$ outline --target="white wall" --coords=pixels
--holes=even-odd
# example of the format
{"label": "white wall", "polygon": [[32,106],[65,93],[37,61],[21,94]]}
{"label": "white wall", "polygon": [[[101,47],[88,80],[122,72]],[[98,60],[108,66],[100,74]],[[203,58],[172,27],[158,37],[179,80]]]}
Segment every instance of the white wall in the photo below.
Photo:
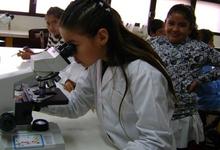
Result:
{"label": "white wall", "polygon": [[[26,31],[27,31],[34,28],[46,28],[46,25],[44,17],[37,17],[29,16],[15,15],[15,17],[11,22],[11,30]],[[0,30],[8,29],[8,26],[4,24],[0,24]]]}

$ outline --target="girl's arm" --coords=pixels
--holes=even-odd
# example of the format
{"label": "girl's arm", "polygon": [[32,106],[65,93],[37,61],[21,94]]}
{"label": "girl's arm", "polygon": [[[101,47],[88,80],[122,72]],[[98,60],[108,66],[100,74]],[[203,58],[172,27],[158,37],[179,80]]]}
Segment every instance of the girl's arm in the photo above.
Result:
{"label": "girl's arm", "polygon": [[71,95],[69,99],[69,104],[65,105],[49,106],[41,109],[42,112],[53,115],[59,116],[72,118],[76,118],[85,114],[89,111],[89,109],[93,108],[94,104],[94,88],[92,88],[91,80],[89,74],[85,73],[81,78],[80,77],[76,85],[75,90],[70,93]]}

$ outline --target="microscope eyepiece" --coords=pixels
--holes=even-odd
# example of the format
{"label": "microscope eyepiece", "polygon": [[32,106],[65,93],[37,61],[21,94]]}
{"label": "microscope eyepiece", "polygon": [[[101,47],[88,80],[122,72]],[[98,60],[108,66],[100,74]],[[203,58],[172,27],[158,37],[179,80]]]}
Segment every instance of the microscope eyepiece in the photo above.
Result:
{"label": "microscope eyepiece", "polygon": [[64,44],[58,47],[58,49],[60,53],[61,56],[65,59],[69,58],[67,57],[72,57],[76,52],[77,51],[76,47],[77,46],[71,43],[64,43]]}

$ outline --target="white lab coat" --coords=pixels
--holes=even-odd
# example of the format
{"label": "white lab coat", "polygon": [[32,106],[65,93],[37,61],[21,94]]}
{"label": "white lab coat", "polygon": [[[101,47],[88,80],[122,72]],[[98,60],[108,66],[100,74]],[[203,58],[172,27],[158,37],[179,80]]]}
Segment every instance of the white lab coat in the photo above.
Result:
{"label": "white lab coat", "polygon": [[161,73],[149,64],[141,60],[137,60],[132,62],[127,66],[126,71],[128,77],[129,85],[128,91],[123,102],[121,114],[122,118],[122,127],[119,121],[119,106],[125,90],[125,81],[121,69],[118,67],[108,67],[102,78],[101,75],[102,65],[100,59],[97,63],[90,67],[89,67],[87,76],[80,78],[77,83],[76,88],[72,93],[68,106],[51,106],[42,110],[50,114],[71,117],[78,117],[84,115],[91,107],[95,106],[102,129],[104,135],[113,145],[120,149],[127,150],[175,150],[175,144],[172,130],[170,127],[170,122],[173,112],[173,106],[172,95],[168,89],[167,81]]}
{"label": "white lab coat", "polygon": [[74,58],[75,57],[70,57],[69,59],[71,63],[72,64],[70,64],[65,68],[61,71],[60,71],[59,75],[61,78],[62,79],[58,82],[63,85],[64,83],[65,85],[66,80],[69,79],[75,82],[77,82],[78,78],[80,78],[85,70],[85,69],[82,65],[77,63]]}

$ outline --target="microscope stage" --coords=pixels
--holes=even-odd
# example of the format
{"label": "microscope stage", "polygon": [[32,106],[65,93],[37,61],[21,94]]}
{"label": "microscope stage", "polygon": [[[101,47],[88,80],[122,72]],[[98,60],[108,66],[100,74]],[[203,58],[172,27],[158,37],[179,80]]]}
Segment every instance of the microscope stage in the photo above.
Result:
{"label": "microscope stage", "polygon": [[0,147],[4,149],[0,149],[2,150],[28,150],[65,150],[65,144],[59,128],[57,125],[57,124],[50,122],[49,125],[49,129],[48,131],[44,131],[38,132],[40,131],[34,131],[27,129],[27,126],[16,126],[16,128],[14,131],[10,132],[4,132],[0,131]]}

